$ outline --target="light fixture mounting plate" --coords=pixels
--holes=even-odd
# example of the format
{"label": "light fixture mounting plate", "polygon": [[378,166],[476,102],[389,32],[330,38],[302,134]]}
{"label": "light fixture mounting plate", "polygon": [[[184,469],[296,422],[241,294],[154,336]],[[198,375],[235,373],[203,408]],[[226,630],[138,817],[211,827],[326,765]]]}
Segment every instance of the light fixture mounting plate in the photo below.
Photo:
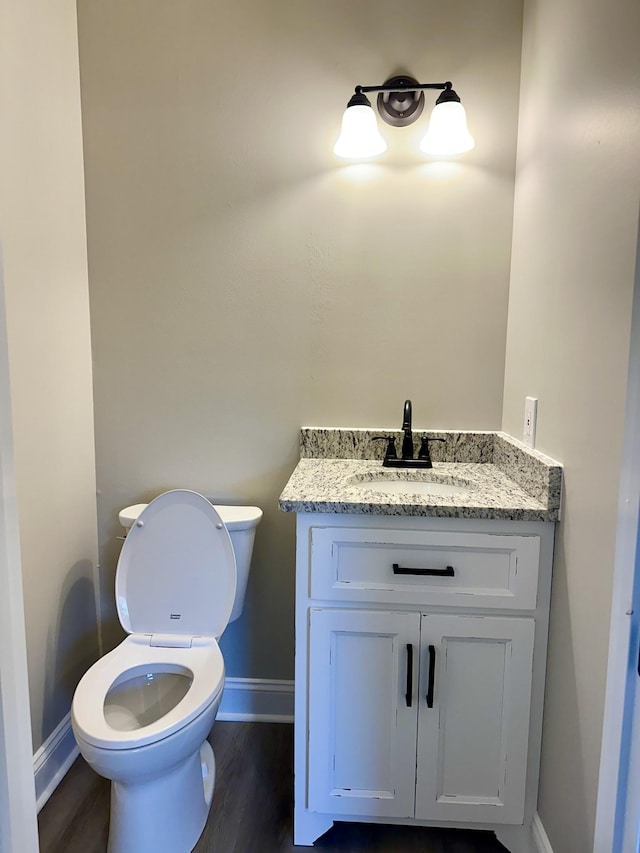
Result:
{"label": "light fixture mounting plate", "polygon": [[410,89],[414,85],[419,86],[417,79],[407,76],[394,76],[385,81],[384,88],[398,86],[398,90],[380,91],[377,98],[377,106],[380,116],[387,124],[397,127],[405,126],[411,124],[417,120],[423,111],[425,99],[424,92],[418,89]]}

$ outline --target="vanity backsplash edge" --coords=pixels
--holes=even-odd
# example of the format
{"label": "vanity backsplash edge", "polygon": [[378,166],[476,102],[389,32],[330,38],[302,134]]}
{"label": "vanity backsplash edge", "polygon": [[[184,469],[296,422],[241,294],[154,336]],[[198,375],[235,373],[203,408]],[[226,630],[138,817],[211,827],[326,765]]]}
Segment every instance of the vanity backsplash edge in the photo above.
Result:
{"label": "vanity backsplash edge", "polygon": [[[300,431],[300,458],[334,458],[382,461],[387,444],[383,441],[373,441],[374,438],[382,436],[394,436],[399,453],[403,434],[402,430],[394,429],[344,428],[327,428],[303,427]],[[433,462],[479,463],[493,463],[495,433],[480,431],[443,431],[433,430],[427,431],[414,429],[414,455],[417,455],[421,435],[427,434],[431,437],[445,438],[445,442],[435,442],[429,447]]]}
{"label": "vanity backsplash edge", "polygon": [[562,466],[555,460],[527,446],[505,433],[497,431],[494,438],[494,454],[493,463],[511,479],[533,497],[547,504],[549,509],[560,510],[562,490]]}

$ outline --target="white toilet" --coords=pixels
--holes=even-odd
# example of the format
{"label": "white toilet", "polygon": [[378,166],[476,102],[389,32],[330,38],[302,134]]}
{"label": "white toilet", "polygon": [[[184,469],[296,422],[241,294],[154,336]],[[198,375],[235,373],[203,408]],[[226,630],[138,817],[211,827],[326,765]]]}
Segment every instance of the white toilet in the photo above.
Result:
{"label": "white toilet", "polygon": [[[123,512],[132,525],[123,545],[116,572],[116,604],[120,622],[129,636],[116,648],[93,665],[79,682],[72,702],[72,726],[81,754],[97,773],[112,780],[108,853],[190,853],[205,825],[212,798],[215,778],[215,760],[207,739],[219,707],[224,685],[224,662],[217,642],[235,612],[236,618],[241,611],[254,536],[262,511],[255,507],[214,507],[205,497],[189,490],[174,490],[161,495],[146,506],[139,505]],[[243,582],[237,585],[236,561]]]}

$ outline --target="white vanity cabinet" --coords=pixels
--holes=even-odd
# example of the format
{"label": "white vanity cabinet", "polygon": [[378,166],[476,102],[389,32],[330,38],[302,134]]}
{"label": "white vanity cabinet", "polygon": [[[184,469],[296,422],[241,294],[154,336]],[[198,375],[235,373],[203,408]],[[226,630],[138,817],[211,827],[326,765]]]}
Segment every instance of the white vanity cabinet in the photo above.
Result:
{"label": "white vanity cabinet", "polygon": [[302,513],[297,523],[295,779],[295,844],[312,844],[336,819],[491,829],[513,853],[529,853],[531,825],[536,803],[553,537],[552,523],[495,521],[371,515]]}

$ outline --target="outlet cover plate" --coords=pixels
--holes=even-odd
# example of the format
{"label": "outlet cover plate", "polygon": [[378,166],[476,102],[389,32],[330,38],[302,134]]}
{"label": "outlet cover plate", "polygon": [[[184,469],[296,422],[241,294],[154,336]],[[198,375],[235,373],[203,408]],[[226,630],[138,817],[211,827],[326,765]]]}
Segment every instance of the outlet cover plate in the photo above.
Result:
{"label": "outlet cover plate", "polygon": [[533,397],[525,397],[525,408],[523,432],[523,443],[531,448],[535,447],[536,426],[537,418],[537,409],[538,399]]}

